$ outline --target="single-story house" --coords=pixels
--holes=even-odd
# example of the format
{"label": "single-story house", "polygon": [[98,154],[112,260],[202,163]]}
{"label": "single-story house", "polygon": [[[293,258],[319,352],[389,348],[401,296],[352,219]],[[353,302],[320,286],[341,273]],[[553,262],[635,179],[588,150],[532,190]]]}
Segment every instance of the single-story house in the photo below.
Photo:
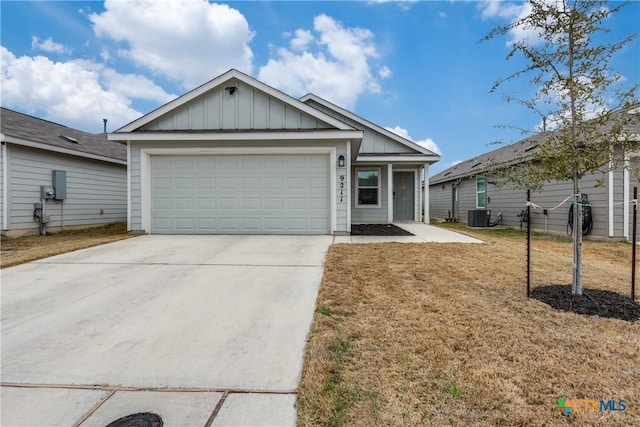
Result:
{"label": "single-story house", "polygon": [[127,179],[126,149],[122,145],[108,140],[105,134],[93,134],[77,130],[55,123],[1,107],[0,116],[0,222],[3,235],[12,236],[42,232],[38,218],[45,220],[44,230],[57,231],[64,229],[80,228],[126,221]]}
{"label": "single-story house", "polygon": [[[432,218],[455,220],[463,222],[485,220],[482,210],[488,210],[491,222],[496,220],[498,213],[502,213],[502,225],[509,227],[525,227],[526,191],[499,185],[495,176],[490,172],[495,164],[516,164],[530,160],[537,146],[548,137],[548,131],[462,162],[431,177],[429,184]],[[631,172],[638,169],[637,156],[630,155],[624,167],[586,175],[580,182],[581,193],[587,195],[591,206],[592,228],[589,235],[603,239],[628,239],[631,234],[633,187],[640,186],[640,180]],[[540,191],[531,191],[531,201],[538,206],[531,209],[531,226],[533,230],[557,233],[570,233],[569,212],[572,200],[573,186],[571,181],[554,181],[544,185]],[[633,110],[629,113],[631,118],[627,129],[631,134],[640,136],[640,114]],[[479,211],[481,217],[472,211]],[[482,226],[486,224],[471,224]]]}
{"label": "single-story house", "polygon": [[128,222],[130,230],[159,234],[349,234],[353,223],[390,223],[396,221],[421,221],[423,209],[428,222],[429,202],[428,191],[421,191],[421,174],[428,176],[429,165],[439,160],[438,155],[313,94],[296,99],[245,74],[233,69],[128,124],[109,135],[109,140],[125,143],[129,161],[128,180]]}

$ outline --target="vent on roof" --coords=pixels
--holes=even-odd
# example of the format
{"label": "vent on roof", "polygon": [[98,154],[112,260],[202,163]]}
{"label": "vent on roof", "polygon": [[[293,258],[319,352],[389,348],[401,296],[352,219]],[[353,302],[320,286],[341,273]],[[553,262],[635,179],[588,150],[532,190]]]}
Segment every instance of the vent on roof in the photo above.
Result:
{"label": "vent on roof", "polygon": [[471,168],[474,168],[482,164],[480,163],[482,162],[477,162],[479,163],[475,163]]}
{"label": "vent on roof", "polygon": [[69,142],[77,144],[80,142],[78,140],[72,137],[65,135],[60,135],[61,138]]}
{"label": "vent on roof", "polygon": [[532,145],[524,149],[524,152],[527,152],[532,150],[536,148],[536,146],[534,145]]}
{"label": "vent on roof", "polygon": [[451,172],[448,172],[446,173],[442,176],[446,176],[445,177],[451,174]]}

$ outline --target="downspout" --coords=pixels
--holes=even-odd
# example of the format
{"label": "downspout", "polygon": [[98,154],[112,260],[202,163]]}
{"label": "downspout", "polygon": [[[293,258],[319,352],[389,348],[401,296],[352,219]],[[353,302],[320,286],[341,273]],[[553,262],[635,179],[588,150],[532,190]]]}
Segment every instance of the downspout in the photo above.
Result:
{"label": "downspout", "polygon": [[613,190],[614,182],[614,178],[613,165],[610,161],[608,175],[608,201],[609,199],[608,208],[608,233],[609,237],[614,237],[615,232],[614,227],[614,188]]}
{"label": "downspout", "polygon": [[414,184],[415,188],[414,192],[416,195],[415,199],[418,203],[414,203],[414,222],[422,222],[422,214],[423,198],[422,200],[423,192],[421,186],[423,182],[423,178],[421,174],[423,168],[420,166],[416,172],[417,176],[415,180],[417,182]]}
{"label": "downspout", "polygon": [[630,240],[629,226],[630,224],[630,175],[629,170],[630,164],[629,157],[625,155],[623,171],[623,235],[627,240]]}
{"label": "downspout", "polygon": [[393,207],[394,202],[393,197],[393,164],[389,163],[387,166],[387,185],[388,189],[387,193],[388,205],[388,218],[387,220],[389,224],[393,222]]}
{"label": "downspout", "polygon": [[0,133],[0,141],[2,153],[2,226],[2,230],[8,230],[8,168],[7,149],[5,137],[4,133]]}
{"label": "downspout", "polygon": [[427,162],[424,166],[424,224],[430,224],[430,214],[429,210],[430,206],[429,193],[429,165]]}
{"label": "downspout", "polygon": [[131,190],[131,148],[130,141],[127,141],[127,230],[130,231],[132,230],[131,217],[131,195],[132,191]]}

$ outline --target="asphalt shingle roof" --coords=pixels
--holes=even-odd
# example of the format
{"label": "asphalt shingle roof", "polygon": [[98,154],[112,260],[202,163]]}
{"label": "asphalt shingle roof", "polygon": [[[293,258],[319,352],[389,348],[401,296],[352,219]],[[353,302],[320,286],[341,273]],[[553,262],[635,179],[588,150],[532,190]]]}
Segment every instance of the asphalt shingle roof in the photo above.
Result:
{"label": "asphalt shingle roof", "polygon": [[[472,176],[479,174],[493,166],[498,165],[516,164],[531,159],[536,151],[537,146],[546,140],[552,133],[550,132],[544,132],[509,145],[504,146],[492,151],[459,163],[433,176],[429,180],[430,184],[435,184]],[[637,107],[633,112],[629,111],[630,115],[629,121],[626,127],[627,132],[633,134],[640,135],[640,112]]]}
{"label": "asphalt shingle roof", "polygon": [[124,161],[127,159],[126,149],[124,145],[108,140],[106,134],[94,134],[81,131],[59,124],[24,114],[1,107],[0,112],[0,131],[6,136],[66,149],[88,154]]}

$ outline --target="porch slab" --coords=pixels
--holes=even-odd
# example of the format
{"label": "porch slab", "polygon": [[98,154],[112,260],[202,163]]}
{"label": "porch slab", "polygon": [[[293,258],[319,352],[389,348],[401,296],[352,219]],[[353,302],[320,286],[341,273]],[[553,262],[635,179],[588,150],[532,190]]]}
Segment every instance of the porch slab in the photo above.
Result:
{"label": "porch slab", "polygon": [[334,243],[362,244],[373,243],[387,243],[391,242],[402,243],[484,243],[483,241],[463,234],[426,224],[417,222],[401,222],[392,224],[415,235],[411,236],[334,236]]}

